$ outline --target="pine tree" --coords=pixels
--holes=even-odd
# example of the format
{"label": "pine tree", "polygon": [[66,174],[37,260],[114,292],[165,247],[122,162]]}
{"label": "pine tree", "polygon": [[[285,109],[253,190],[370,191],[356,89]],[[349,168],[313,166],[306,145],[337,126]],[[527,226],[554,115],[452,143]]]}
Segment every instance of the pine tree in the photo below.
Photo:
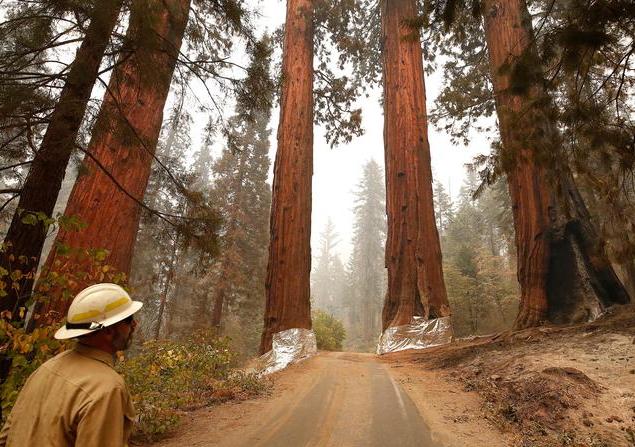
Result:
{"label": "pine tree", "polygon": [[[141,217],[140,226],[135,243],[135,248],[132,264],[130,284],[145,304],[141,314],[141,333],[144,338],[158,338],[166,333],[167,323],[170,319],[171,304],[175,301],[175,282],[182,275],[188,253],[184,244],[185,240],[178,227],[171,225],[154,213],[144,210]],[[186,156],[191,145],[190,130],[192,120],[183,106],[185,97],[176,100],[163,127],[162,134],[157,147],[157,156],[168,169],[170,174],[161,166],[154,164],[149,180],[145,201],[149,208],[158,209],[173,215],[184,215],[186,211],[186,202],[179,199],[180,191],[168,175],[176,176],[185,185],[192,176],[186,165]],[[180,301],[187,301],[187,297],[178,297]]]}
{"label": "pine tree", "polygon": [[311,277],[311,285],[313,304],[316,308],[320,309],[334,316],[339,316],[342,303],[340,284],[344,270],[343,266],[340,259],[335,250],[339,242],[339,237],[335,230],[335,227],[331,219],[329,218],[320,236],[320,244],[318,254],[316,258],[315,267]]}
{"label": "pine tree", "polygon": [[453,210],[453,205],[451,197],[447,194],[442,183],[436,180],[433,183],[433,199],[435,210],[436,224],[442,238],[449,225],[452,222],[454,213]]}
{"label": "pine tree", "polygon": [[246,344],[251,347],[250,351],[255,351],[264,304],[267,249],[269,240],[268,225],[271,202],[271,190],[267,180],[270,163],[268,155],[270,131],[268,127],[271,109],[261,111],[252,124],[235,120],[232,129],[232,148],[227,147],[213,166],[215,181],[213,194],[216,198],[224,223],[221,229],[221,252],[214,269],[214,277],[210,285],[213,298],[211,320],[211,326],[220,327],[226,313],[230,313],[237,318],[247,338]]}
{"label": "pine tree", "polygon": [[[270,192],[266,183],[268,164],[268,149],[265,110],[269,110],[273,90],[268,75],[271,54],[270,39],[265,36],[248,46],[250,61],[246,77],[238,88],[236,115],[223,124],[223,131],[228,132],[227,145],[222,157],[215,161],[212,156],[217,118],[211,115],[205,128],[205,137],[198,152],[192,154],[190,134],[191,119],[188,112],[191,99],[181,88],[173,101],[173,110],[166,121],[158,157],[169,170],[155,163],[147,196],[148,205],[163,210],[172,215],[181,215],[194,222],[201,212],[211,220],[203,227],[173,226],[147,212],[146,218],[154,228],[148,228],[150,235],[139,234],[137,243],[149,242],[141,250],[158,259],[147,268],[142,263],[133,270],[143,269],[147,276],[154,275],[157,289],[147,314],[149,336],[177,337],[186,336],[195,330],[210,328],[217,289],[215,282],[227,280],[219,277],[219,269],[226,261],[227,246],[237,242],[238,252],[234,251],[229,267],[236,269],[247,280],[230,283],[232,295],[227,301],[232,306],[229,310],[239,318],[251,346],[245,348],[253,351],[254,339],[259,329],[261,297],[254,291],[264,284],[264,274],[253,271],[254,263],[264,269],[262,258],[258,261],[257,252],[266,246]],[[161,247],[153,246],[151,234],[167,234],[167,240]],[[241,230],[230,235],[227,229],[232,226]],[[184,185],[188,192],[184,200],[180,185]],[[221,170],[216,183],[214,178],[216,166]],[[222,233],[221,252],[216,244]],[[256,218],[251,218],[255,214],[260,215],[260,230]],[[217,216],[225,219],[225,225],[217,221]],[[170,174],[176,174],[177,182],[170,178]],[[185,162],[193,155],[193,163]],[[261,235],[265,239],[256,241]]]}
{"label": "pine tree", "polygon": [[349,261],[350,295],[348,306],[349,321],[351,321],[347,330],[352,343],[363,349],[372,348],[381,329],[380,313],[386,286],[386,275],[384,254],[386,233],[385,192],[383,177],[379,166],[373,159],[364,165],[362,176],[355,192],[353,250]]}

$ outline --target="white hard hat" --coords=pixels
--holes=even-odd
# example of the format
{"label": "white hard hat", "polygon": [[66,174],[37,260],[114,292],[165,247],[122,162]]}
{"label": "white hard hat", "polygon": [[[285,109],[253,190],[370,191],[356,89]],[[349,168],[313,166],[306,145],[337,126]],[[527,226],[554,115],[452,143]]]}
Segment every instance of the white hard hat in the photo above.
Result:
{"label": "white hard hat", "polygon": [[127,292],[121,287],[115,284],[107,283],[101,283],[90,286],[78,293],[73,300],[68,310],[66,324],[57,330],[54,337],[58,339],[68,339],[78,337],[112,325],[123,320],[136,312],[142,307],[143,303],[132,300]]}

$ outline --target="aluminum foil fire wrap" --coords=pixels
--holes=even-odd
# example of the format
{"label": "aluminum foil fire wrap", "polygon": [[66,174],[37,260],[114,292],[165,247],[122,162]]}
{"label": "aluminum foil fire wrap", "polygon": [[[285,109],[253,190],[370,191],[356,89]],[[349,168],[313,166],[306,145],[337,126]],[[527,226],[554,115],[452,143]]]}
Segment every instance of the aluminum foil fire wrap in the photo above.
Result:
{"label": "aluminum foil fire wrap", "polygon": [[452,332],[451,319],[449,316],[430,320],[426,320],[422,317],[416,316],[412,318],[411,324],[387,328],[380,337],[377,349],[378,355],[409,349],[422,349],[434,346],[450,343],[452,339]]}
{"label": "aluminum foil fire wrap", "polygon": [[316,338],[313,330],[294,328],[279,332],[273,335],[272,344],[272,350],[261,356],[258,360],[258,365],[259,373],[263,375],[269,374],[283,369],[290,364],[299,362],[317,354]]}

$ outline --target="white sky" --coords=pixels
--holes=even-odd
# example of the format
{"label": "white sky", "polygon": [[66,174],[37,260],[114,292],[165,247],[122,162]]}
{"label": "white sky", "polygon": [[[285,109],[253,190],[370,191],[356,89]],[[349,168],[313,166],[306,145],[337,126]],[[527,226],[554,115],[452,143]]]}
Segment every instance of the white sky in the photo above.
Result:
{"label": "white sky", "polygon": [[[312,239],[313,256],[317,255],[320,236],[329,218],[333,221],[340,241],[337,247],[345,263],[351,251],[354,197],[352,193],[361,176],[363,166],[370,158],[375,159],[383,168],[384,164],[383,143],[383,112],[378,102],[382,91],[378,89],[371,93],[370,98],[362,100],[358,106],[362,108],[364,135],[354,139],[351,143],[330,149],[324,138],[324,130],[316,125],[314,129],[314,165],[313,188]],[[469,147],[452,145],[448,136],[430,127],[429,132],[433,173],[453,195],[457,194],[465,174],[464,165],[470,162],[474,156],[480,153],[488,153],[490,144],[485,135],[474,137]],[[263,3],[261,23],[270,31],[283,22],[285,15],[285,2],[277,0],[265,0]],[[442,78],[440,72],[426,78],[427,104],[429,110],[440,91]],[[279,112],[277,107],[272,114],[271,161],[275,161],[276,140]]]}

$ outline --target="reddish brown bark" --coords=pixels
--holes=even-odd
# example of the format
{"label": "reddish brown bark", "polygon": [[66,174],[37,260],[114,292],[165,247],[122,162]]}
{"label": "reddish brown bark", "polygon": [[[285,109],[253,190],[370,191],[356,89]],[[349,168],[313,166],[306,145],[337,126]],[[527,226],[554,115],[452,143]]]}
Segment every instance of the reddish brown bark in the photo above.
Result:
{"label": "reddish brown bark", "polygon": [[517,328],[536,326],[547,320],[562,322],[585,319],[612,302],[628,302],[628,296],[599,245],[599,238],[567,167],[559,163],[560,178],[548,177],[549,169],[554,173],[560,150],[558,130],[548,115],[549,100],[537,75],[534,82],[521,90],[513,90],[511,74],[518,61],[532,61],[531,70],[539,63],[534,45],[531,20],[524,0],[486,0],[483,12],[489,52],[491,73],[495,94],[503,151],[502,156],[512,202],[518,263],[518,278],[521,289],[520,309],[515,324]]}
{"label": "reddish brown bark", "polygon": [[432,318],[450,315],[450,311],[443,277],[440,245],[433,208],[430,152],[427,134],[427,123],[422,55],[418,31],[408,26],[404,21],[417,17],[415,0],[383,0],[382,7],[384,89],[384,137],[386,168],[388,231],[386,249],[386,265],[388,269],[388,289],[383,311],[383,329],[409,323],[414,315]]}
{"label": "reddish brown bark", "polygon": [[311,258],[310,249],[313,130],[313,5],[311,0],[288,0],[283,53],[283,80],[277,153],[275,161],[270,228],[270,243],[266,285],[266,304],[260,353],[271,350],[273,334],[291,328],[311,328],[310,303],[310,280]]}
{"label": "reddish brown bark", "polygon": [[[32,164],[20,194],[18,209],[14,216],[4,241],[5,244],[10,244],[5,251],[0,252],[0,266],[9,271],[19,269],[25,272],[34,271],[38,265],[47,230],[41,221],[34,225],[25,224],[22,220],[27,213],[43,213],[50,218],[53,211],[61,185],[99,68],[102,59],[121,8],[122,0],[105,0],[96,3],[86,35],[70,68],[67,79],[51,118],[39,150]],[[31,278],[21,282],[20,290],[7,288],[8,295],[0,301],[0,309],[13,311],[24,305],[30,297],[33,282]],[[24,256],[27,262],[17,263],[18,256]]]}
{"label": "reddish brown bark", "polygon": [[[109,251],[108,264],[121,273],[129,274],[133,247],[139,224],[141,207],[137,201],[142,201],[147,184],[163,118],[163,111],[188,17],[190,0],[166,0],[161,2],[136,1],[133,6],[127,37],[134,47],[131,53],[124,54],[112,74],[84,161],[85,174],[79,176],[70,195],[65,214],[79,217],[87,226],[83,230],[68,232],[61,229],[55,243],[62,243],[75,248],[101,248]],[[58,252],[54,248],[47,260],[47,266],[52,266]],[[64,315],[66,303],[58,302],[53,307]]]}

